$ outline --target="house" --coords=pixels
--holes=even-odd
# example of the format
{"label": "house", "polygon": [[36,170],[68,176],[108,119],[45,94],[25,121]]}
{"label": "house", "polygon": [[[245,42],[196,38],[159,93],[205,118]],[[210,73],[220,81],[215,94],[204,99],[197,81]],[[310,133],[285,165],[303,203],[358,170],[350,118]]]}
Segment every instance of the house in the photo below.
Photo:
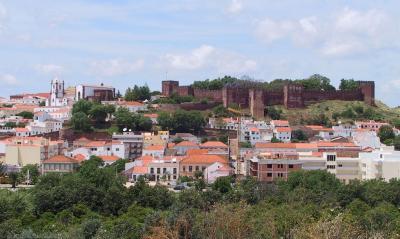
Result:
{"label": "house", "polygon": [[158,131],[157,133],[149,132],[144,132],[143,135],[143,147],[147,147],[153,145],[166,145],[168,141],[168,135],[166,138],[164,132],[166,131]]}
{"label": "house", "polygon": [[110,165],[114,163],[118,160],[120,159],[120,157],[113,155],[100,155],[99,157],[102,159],[105,165]]}
{"label": "house", "polygon": [[225,144],[219,141],[208,141],[198,146],[201,148],[199,149],[204,149],[208,151],[208,154],[212,154],[219,155],[226,157],[228,157],[229,151],[229,147]]}
{"label": "house", "polygon": [[274,134],[274,137],[283,142],[289,142],[291,141],[291,137],[292,129],[289,127],[278,127],[273,130]]}
{"label": "house", "polygon": [[378,132],[380,128],[380,127],[385,126],[390,124],[382,122],[377,122],[373,120],[369,120],[371,121],[357,121],[355,122],[355,126],[359,129],[366,129],[372,131]]}
{"label": "house", "polygon": [[382,148],[368,152],[363,152],[359,154],[361,175],[361,179],[365,180],[376,179],[382,179],[388,182],[389,180],[394,179],[400,179],[400,151],[394,151],[392,147],[382,147]]}
{"label": "house", "polygon": [[148,165],[155,159],[151,156],[143,156],[138,158],[133,162],[125,164],[125,170],[123,173],[128,179],[128,181],[133,182],[138,181],[139,177],[148,176],[149,172],[149,169]]}
{"label": "house", "polygon": [[42,161],[46,160],[54,156],[61,154],[66,145],[64,141],[51,141],[48,139],[41,137],[14,137],[7,140],[5,147],[5,164],[10,165],[21,167],[25,166],[29,164],[36,164],[40,165]]}
{"label": "house", "polygon": [[132,132],[123,132],[122,134],[114,133],[112,137],[113,140],[121,142],[125,147],[125,151],[126,159],[134,159],[139,157],[142,156],[143,140],[143,135]]}
{"label": "house", "polygon": [[120,107],[126,108],[131,112],[135,113],[140,112],[147,111],[148,109],[147,105],[140,102],[134,101],[117,101],[116,104],[117,108]]}
{"label": "house", "polygon": [[193,149],[200,149],[199,145],[198,144],[191,141],[183,141],[173,146],[173,149],[176,150],[176,154],[179,155],[186,155],[187,151]]}
{"label": "house", "polygon": [[156,181],[161,181],[159,180],[168,181],[176,181],[179,177],[179,164],[181,159],[182,161],[182,157],[176,156],[167,156],[162,159],[156,159],[156,158],[149,162],[148,166],[149,172],[150,177]]}
{"label": "house", "polygon": [[76,160],[72,158],[62,155],[57,155],[43,161],[41,165],[41,173],[44,174],[51,172],[67,173],[74,172],[77,168],[79,166],[79,162]]}
{"label": "house", "polygon": [[180,161],[179,172],[180,176],[183,176],[194,177],[196,171],[198,171],[203,172],[203,176],[206,168],[213,164],[218,162],[225,165],[228,165],[228,160],[225,158],[221,156],[217,155],[207,155],[201,154],[203,155],[189,155],[185,157]]}
{"label": "house", "polygon": [[273,128],[286,127],[290,127],[289,122],[286,120],[271,120],[271,122],[270,123]]}
{"label": "house", "polygon": [[155,158],[159,158],[160,159],[164,157],[165,148],[164,145],[151,145],[144,148],[143,147],[142,155],[145,156],[151,156]]}
{"label": "house", "polygon": [[216,179],[220,177],[224,177],[233,175],[234,171],[231,167],[226,164],[221,163],[219,162],[215,162],[206,168],[203,175],[206,182],[206,183],[210,184],[214,183]]}
{"label": "house", "polygon": [[284,153],[286,154],[278,153],[264,153],[266,154],[261,154],[256,157],[252,157],[248,162],[249,175],[257,178],[258,181],[265,182],[273,182],[279,180],[287,180],[290,173],[296,171],[300,170],[302,167],[302,162],[298,160],[298,153]]}

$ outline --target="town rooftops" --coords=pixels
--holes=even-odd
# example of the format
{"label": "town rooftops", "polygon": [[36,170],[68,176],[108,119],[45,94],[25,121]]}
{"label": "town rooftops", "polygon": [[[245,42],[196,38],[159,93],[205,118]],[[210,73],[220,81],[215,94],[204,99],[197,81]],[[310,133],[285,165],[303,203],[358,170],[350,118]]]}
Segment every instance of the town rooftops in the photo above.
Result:
{"label": "town rooftops", "polygon": [[259,142],[255,144],[255,148],[257,149],[268,148],[279,148],[296,149],[317,149],[317,144],[313,143],[263,143]]}
{"label": "town rooftops", "polygon": [[78,163],[78,161],[72,158],[62,155],[57,155],[53,157],[52,157],[49,159],[43,161],[43,163]]}
{"label": "town rooftops", "polygon": [[160,151],[165,149],[166,148],[162,145],[152,145],[148,146],[142,150],[149,150]]}
{"label": "town rooftops", "polygon": [[120,160],[120,158],[114,155],[101,155],[103,156],[99,156],[103,161],[110,162],[114,162],[118,160],[119,158]]}
{"label": "town rooftops", "polygon": [[290,132],[293,130],[289,127],[279,127],[275,129],[278,133]]}
{"label": "town rooftops", "polygon": [[118,105],[135,106],[143,106],[143,103],[135,101],[120,101],[119,100]]}
{"label": "town rooftops", "polygon": [[286,120],[272,120],[271,123],[272,124],[276,127],[289,127],[289,122]]}
{"label": "town rooftops", "polygon": [[219,141],[208,141],[200,145],[201,148],[225,148],[229,147],[225,144]]}
{"label": "town rooftops", "polygon": [[192,147],[199,146],[195,143],[190,141],[183,141],[179,143],[174,146],[175,147]]}
{"label": "town rooftops", "polygon": [[190,164],[212,164],[216,162],[220,162],[221,163],[226,164],[229,162],[224,157],[216,155],[189,155],[182,160],[181,163]]}

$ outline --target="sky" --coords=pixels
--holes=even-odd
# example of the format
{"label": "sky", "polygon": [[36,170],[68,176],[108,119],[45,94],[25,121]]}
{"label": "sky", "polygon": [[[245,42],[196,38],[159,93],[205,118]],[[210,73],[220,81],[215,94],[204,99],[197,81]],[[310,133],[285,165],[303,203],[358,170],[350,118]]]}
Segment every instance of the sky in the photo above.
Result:
{"label": "sky", "polygon": [[342,78],[360,80],[376,81],[376,98],[391,106],[399,106],[400,78],[400,1],[392,0],[278,0],[145,0],[141,1],[115,0],[0,0],[0,96],[6,97],[11,94],[31,92],[49,92],[51,79],[56,76],[65,81],[66,85],[89,84],[113,85],[123,93],[127,87],[146,84],[153,90],[160,90],[162,80],[179,80],[183,86],[197,80],[210,79],[227,75],[238,77],[247,76],[259,81],[270,81],[277,78],[301,79],[317,73],[328,77],[337,88]]}

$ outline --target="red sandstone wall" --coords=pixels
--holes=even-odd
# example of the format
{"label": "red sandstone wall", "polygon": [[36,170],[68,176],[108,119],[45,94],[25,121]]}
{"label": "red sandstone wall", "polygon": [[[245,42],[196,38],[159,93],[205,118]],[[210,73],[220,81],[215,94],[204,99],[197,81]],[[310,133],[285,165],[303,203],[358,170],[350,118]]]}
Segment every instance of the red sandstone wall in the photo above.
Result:
{"label": "red sandstone wall", "polygon": [[283,91],[265,91],[264,94],[264,101],[266,105],[283,105],[284,103],[284,98]]}
{"label": "red sandstone wall", "polygon": [[193,95],[193,91],[192,87],[188,86],[179,86],[178,90],[178,94],[181,96],[186,96]]}
{"label": "red sandstone wall", "polygon": [[210,99],[214,101],[222,103],[220,102],[224,101],[222,99],[222,90],[212,90],[196,89],[197,88],[193,89],[193,94],[195,98],[202,99]]}
{"label": "red sandstone wall", "polygon": [[363,101],[363,95],[361,91],[362,90],[348,91],[329,91],[325,92],[323,91],[305,90],[303,93],[303,98],[305,102],[311,102],[327,100],[337,100],[352,101],[354,100]]}

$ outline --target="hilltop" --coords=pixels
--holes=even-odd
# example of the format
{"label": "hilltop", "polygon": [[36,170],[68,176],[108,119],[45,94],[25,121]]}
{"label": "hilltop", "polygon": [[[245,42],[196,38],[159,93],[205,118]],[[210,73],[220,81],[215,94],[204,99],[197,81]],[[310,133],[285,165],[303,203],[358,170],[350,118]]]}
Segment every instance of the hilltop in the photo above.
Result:
{"label": "hilltop", "polygon": [[303,124],[309,121],[317,121],[324,115],[329,121],[334,122],[340,121],[345,122],[357,120],[373,120],[390,122],[391,123],[400,120],[400,107],[392,108],[379,101],[376,101],[376,107],[373,107],[361,101],[352,101],[330,100],[328,101],[324,101],[308,105],[306,108],[294,109],[287,109],[283,106],[275,106],[274,108],[281,112],[281,117],[289,120],[293,124]]}

